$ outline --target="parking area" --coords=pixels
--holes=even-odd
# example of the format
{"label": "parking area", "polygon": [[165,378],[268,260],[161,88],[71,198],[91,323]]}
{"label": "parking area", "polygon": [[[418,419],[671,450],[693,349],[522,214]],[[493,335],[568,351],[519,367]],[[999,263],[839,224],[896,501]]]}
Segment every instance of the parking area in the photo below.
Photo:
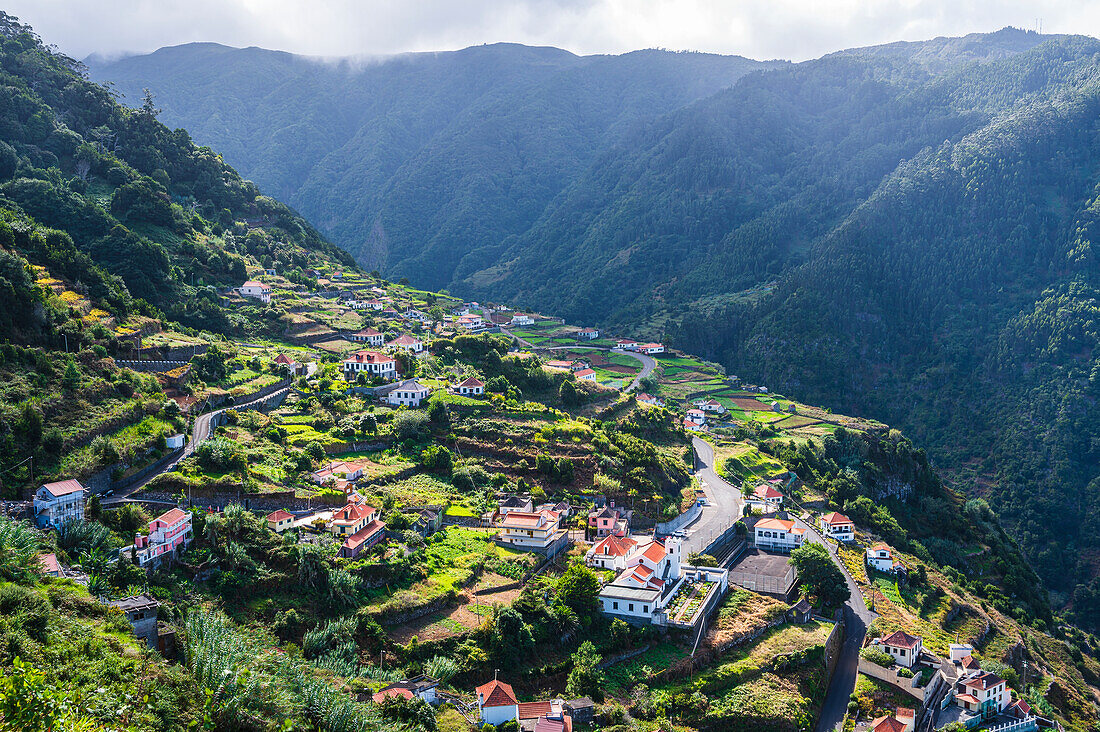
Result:
{"label": "parking area", "polygon": [[748,548],[730,567],[729,583],[754,591],[782,598],[786,598],[794,586],[797,578],[797,571],[789,564],[787,555],[764,552],[754,548]]}

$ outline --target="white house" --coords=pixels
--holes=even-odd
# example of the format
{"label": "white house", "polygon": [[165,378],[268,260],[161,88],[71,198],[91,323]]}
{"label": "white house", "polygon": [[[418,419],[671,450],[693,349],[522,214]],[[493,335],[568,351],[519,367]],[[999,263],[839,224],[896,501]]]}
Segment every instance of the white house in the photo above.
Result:
{"label": "white house", "polygon": [[624,536],[608,535],[589,549],[585,557],[586,565],[592,568],[619,571],[625,569],[627,558],[636,547],[638,542],[630,537]]}
{"label": "white house", "polygon": [[479,315],[473,314],[467,314],[459,317],[456,322],[458,326],[467,329],[478,329],[484,326],[483,318]]}
{"label": "white house", "polygon": [[363,476],[364,465],[358,462],[346,461],[335,461],[327,464],[311,474],[311,479],[315,482],[321,484],[338,480],[354,481]]}
{"label": "white house", "polygon": [[352,380],[360,373],[364,373],[370,377],[379,377],[385,379],[393,379],[396,375],[396,362],[394,358],[380,352],[365,350],[356,352],[344,359],[342,363],[345,379]]}
{"label": "white house", "polygon": [[365,342],[374,347],[379,347],[383,345],[384,341],[384,335],[376,329],[369,327],[347,336],[348,340],[355,342]]}
{"label": "white house", "polygon": [[889,573],[896,573],[899,569],[904,568],[902,564],[894,559],[890,547],[883,543],[878,543],[866,550],[866,561],[869,566],[879,571]]}
{"label": "white house", "polygon": [[665,347],[659,343],[645,343],[637,346],[636,350],[649,355],[664,353]]}
{"label": "white house", "polygon": [[712,398],[707,398],[705,399],[697,399],[694,403],[698,408],[705,412],[720,414],[724,414],[726,412],[726,408],[718,401]]}
{"label": "white house", "polygon": [[587,327],[580,330],[577,337],[584,340],[594,340],[600,338],[600,331],[595,328]]}
{"label": "white house", "polygon": [[589,381],[596,382],[597,372],[590,368],[583,368],[572,372],[577,380]]}
{"label": "white house", "polygon": [[545,510],[536,512],[509,511],[497,525],[499,532],[498,538],[500,542],[522,549],[545,551],[565,532],[560,527],[561,515],[554,511]]}
{"label": "white house", "polygon": [[528,326],[533,324],[534,320],[530,315],[522,313],[514,313],[511,320],[511,325],[516,326]]}
{"label": "white house", "polygon": [[752,494],[746,500],[746,505],[753,509],[767,513],[779,510],[782,506],[784,495],[777,489],[769,483],[760,483],[754,487]]}
{"label": "white house", "polygon": [[640,402],[651,406],[664,407],[664,402],[660,398],[646,393],[639,393],[636,398]]}
{"label": "white house", "polygon": [[494,680],[475,688],[476,698],[480,720],[484,724],[498,725],[507,721],[518,721],[518,700],[512,687],[508,684]]}
{"label": "white house", "polygon": [[984,719],[991,719],[1005,710],[1012,703],[1011,694],[1006,687],[1006,682],[994,673],[978,669],[956,682],[955,702],[972,714],[979,715]]}
{"label": "white house", "polygon": [[260,300],[265,303],[271,302],[271,292],[272,288],[267,284],[253,280],[245,282],[238,290],[241,296]]}
{"label": "white house", "polygon": [[821,517],[819,524],[823,536],[837,540],[839,542],[850,542],[854,540],[854,524],[851,519],[844,515],[836,512],[831,512]]}
{"label": "white house", "polygon": [[399,349],[409,353],[420,353],[424,348],[423,342],[409,335],[405,334],[390,341],[387,346],[395,349]]}
{"label": "white house", "polygon": [[685,418],[682,423],[682,425],[686,430],[694,432],[695,431],[700,431],[704,429],[704,425],[689,418]]}
{"label": "white house", "polygon": [[438,704],[441,700],[437,693],[440,681],[431,677],[423,675],[396,682],[383,687],[372,695],[372,701],[377,704],[382,703],[390,698],[401,697],[409,699],[418,698],[432,705]]}
{"label": "white house", "polygon": [[903,631],[899,630],[881,640],[882,650],[892,656],[897,664],[906,668],[911,668],[918,662],[922,649],[922,638],[915,636],[911,636]]}
{"label": "white house", "polygon": [[469,377],[458,384],[455,390],[458,394],[465,396],[479,396],[484,394],[485,388],[485,383],[475,377]]}
{"label": "white house", "polygon": [[166,447],[173,450],[182,448],[187,440],[183,434],[177,434],[175,435],[166,436]]}
{"label": "white house", "polygon": [[395,406],[404,406],[417,407],[431,395],[431,389],[419,383],[418,379],[409,379],[393,387],[385,396],[386,403]]}
{"label": "white house", "polygon": [[84,488],[80,482],[74,479],[43,484],[37,491],[32,504],[36,523],[41,526],[60,529],[65,522],[72,520],[84,520]]}
{"label": "white house", "polygon": [[631,339],[619,339],[616,343],[616,348],[623,350],[632,351],[637,350],[640,344],[638,342]]}
{"label": "white house", "polygon": [[761,549],[782,552],[789,552],[801,546],[805,538],[805,530],[797,526],[793,521],[774,518],[765,518],[757,522],[754,528],[754,537],[756,546]]}

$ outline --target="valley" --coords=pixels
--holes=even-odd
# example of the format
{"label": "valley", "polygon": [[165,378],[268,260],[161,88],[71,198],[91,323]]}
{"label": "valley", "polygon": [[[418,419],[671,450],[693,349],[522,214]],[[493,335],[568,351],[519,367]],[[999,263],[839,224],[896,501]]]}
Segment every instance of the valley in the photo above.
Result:
{"label": "valley", "polygon": [[[803,64],[658,50],[595,58],[507,43],[362,66],[197,43],[86,70],[7,13],[0,17],[0,567],[0,729],[47,731],[322,730],[337,732],[640,732],[1096,729],[1100,721],[1100,642],[1091,631],[1088,477],[1094,404],[1089,206],[1078,207],[1085,165],[1044,177],[1042,216],[1015,221],[1039,204],[1004,181],[1035,164],[1007,133],[973,147],[991,129],[1039,134],[1013,114],[1021,99],[1083,161],[1094,142],[1071,128],[1089,117],[1094,40],[1012,32],[846,52]],[[979,212],[1005,205],[995,253],[975,216],[969,238],[953,250],[932,193],[934,176]],[[255,137],[205,147],[226,124],[227,93],[249,108]],[[1032,245],[1050,254],[1065,216],[1079,224],[1070,257],[1055,268]],[[126,107],[93,77],[125,72]],[[919,301],[880,286],[886,276],[925,288]],[[937,242],[935,272],[902,242]],[[1017,269],[967,259],[970,251],[1018,262]],[[1025,457],[1043,454],[1058,465],[1053,478]],[[480,149],[483,171],[462,166]]]}

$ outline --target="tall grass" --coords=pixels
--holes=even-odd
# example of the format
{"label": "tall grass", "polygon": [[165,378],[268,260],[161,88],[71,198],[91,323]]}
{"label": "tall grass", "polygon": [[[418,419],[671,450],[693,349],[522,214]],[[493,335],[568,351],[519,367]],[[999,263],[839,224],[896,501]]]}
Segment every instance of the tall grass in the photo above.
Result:
{"label": "tall grass", "polygon": [[37,567],[40,542],[40,535],[26,523],[0,518],[0,576],[9,580],[25,580],[32,576]]}

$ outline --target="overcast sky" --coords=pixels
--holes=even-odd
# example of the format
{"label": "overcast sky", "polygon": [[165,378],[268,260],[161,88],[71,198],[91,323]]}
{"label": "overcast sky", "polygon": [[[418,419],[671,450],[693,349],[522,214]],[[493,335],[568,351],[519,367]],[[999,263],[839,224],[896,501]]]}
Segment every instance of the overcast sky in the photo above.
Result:
{"label": "overcast sky", "polygon": [[1100,0],[587,0],[184,0],[7,0],[3,9],[35,27],[44,40],[77,59],[94,52],[110,55],[151,51],[163,46],[196,41],[213,41],[235,46],[257,46],[321,56],[390,54],[405,51],[450,50],[483,43],[506,41],[561,47],[579,53],[616,53],[649,47],[739,54],[758,59],[780,58],[803,60],[847,47],[995,30],[1010,25],[1034,30],[1041,18],[1043,32],[1100,35]]}

